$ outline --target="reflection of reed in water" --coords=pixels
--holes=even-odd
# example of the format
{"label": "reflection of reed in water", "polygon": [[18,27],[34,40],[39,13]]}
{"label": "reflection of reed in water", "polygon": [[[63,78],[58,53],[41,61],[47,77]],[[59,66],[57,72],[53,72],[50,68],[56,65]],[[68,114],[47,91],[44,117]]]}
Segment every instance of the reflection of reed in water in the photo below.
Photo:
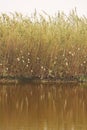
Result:
{"label": "reflection of reed in water", "polygon": [[[23,126],[27,128],[23,130],[28,130],[29,126],[32,130],[38,130],[38,128],[42,130],[63,130],[61,129],[67,130],[74,129],[72,130],[78,129],[76,130],[82,129],[86,130],[87,128],[86,123],[87,125],[87,118],[86,120],[87,114],[87,105],[86,100],[87,102],[87,98],[86,94],[87,92],[86,88],[80,87],[76,84],[75,85],[63,84],[55,84],[57,85],[49,84],[51,85],[43,84],[28,84],[26,85],[18,85],[14,87],[14,85],[12,86],[4,86],[0,87],[0,116],[2,117],[3,121],[3,122],[0,126],[6,126],[5,123],[7,123],[7,125],[14,125],[18,127],[22,127]],[[0,121],[1,123],[1,118]]]}

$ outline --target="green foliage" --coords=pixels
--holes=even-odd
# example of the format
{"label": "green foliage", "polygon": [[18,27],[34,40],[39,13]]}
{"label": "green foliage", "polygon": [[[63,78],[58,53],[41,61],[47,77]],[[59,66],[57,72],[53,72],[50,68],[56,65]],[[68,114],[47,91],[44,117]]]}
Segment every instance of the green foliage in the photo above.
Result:
{"label": "green foliage", "polygon": [[77,11],[72,11],[69,16],[67,16],[63,13],[59,13],[57,14],[53,17],[51,17],[45,13],[45,15],[49,18],[47,19],[41,15],[37,16],[36,11],[34,14],[31,18],[22,16],[22,14],[17,13],[8,15],[3,13],[0,17],[0,75],[19,76],[32,77],[36,77],[41,78],[41,79],[50,77],[55,78],[69,77],[74,76],[87,75],[87,18],[85,17],[79,17],[76,12]]}

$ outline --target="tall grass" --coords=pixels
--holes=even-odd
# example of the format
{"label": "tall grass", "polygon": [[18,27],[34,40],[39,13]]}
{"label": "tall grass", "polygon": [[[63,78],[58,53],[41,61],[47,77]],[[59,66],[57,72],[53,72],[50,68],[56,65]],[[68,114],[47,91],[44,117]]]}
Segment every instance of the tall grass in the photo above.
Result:
{"label": "tall grass", "polygon": [[43,15],[39,15],[39,18],[36,13],[31,18],[27,16],[28,17],[24,17],[22,14],[16,13],[8,15],[6,14],[1,14],[0,17],[0,75],[3,76],[11,76],[16,77],[16,76],[20,77],[20,76],[32,78],[33,77],[37,77],[41,79],[52,77],[50,78],[57,78],[74,77],[78,76],[87,75],[87,18],[83,16],[84,17],[79,17],[76,12],[76,11],[73,10],[70,14],[71,15],[67,16],[63,13],[59,13],[54,16],[55,17],[50,17],[49,15],[45,14],[48,19],[46,19]]}

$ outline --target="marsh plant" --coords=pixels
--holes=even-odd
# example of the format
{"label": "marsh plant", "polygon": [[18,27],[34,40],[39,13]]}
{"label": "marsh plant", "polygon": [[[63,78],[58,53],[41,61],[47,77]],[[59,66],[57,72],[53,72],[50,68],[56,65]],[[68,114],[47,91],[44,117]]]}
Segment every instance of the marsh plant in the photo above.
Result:
{"label": "marsh plant", "polygon": [[78,16],[76,11],[74,9],[69,15],[69,16],[65,15],[63,12],[59,12],[53,16],[52,17],[45,13],[46,17],[40,14],[38,18],[36,11],[31,17],[26,16],[26,17],[21,14],[17,13],[6,15],[8,14],[1,14],[0,17],[0,76],[5,76],[20,77],[20,76],[32,78],[36,77],[41,79],[48,78],[57,78],[76,77],[83,76],[87,75],[87,18],[84,16],[80,17]]}

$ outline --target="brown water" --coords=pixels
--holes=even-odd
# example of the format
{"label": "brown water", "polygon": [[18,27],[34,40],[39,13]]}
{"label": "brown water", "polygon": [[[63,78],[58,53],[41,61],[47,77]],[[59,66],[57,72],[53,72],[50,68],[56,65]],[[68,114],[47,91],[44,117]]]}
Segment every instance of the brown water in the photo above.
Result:
{"label": "brown water", "polygon": [[0,130],[87,130],[87,85],[71,84],[26,84],[22,85],[0,85]]}

